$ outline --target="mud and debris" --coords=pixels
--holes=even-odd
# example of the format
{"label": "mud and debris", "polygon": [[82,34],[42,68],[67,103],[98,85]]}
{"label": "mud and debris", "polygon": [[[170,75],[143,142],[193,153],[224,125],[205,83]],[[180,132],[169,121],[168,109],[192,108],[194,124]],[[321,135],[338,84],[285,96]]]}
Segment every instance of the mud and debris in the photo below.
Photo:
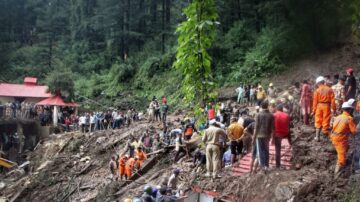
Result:
{"label": "mud and debris", "polygon": [[[178,168],[182,170],[179,179],[178,188],[186,193],[196,187],[204,190],[220,193],[219,198],[229,196],[235,201],[339,201],[356,196],[360,182],[360,177],[352,173],[350,166],[339,178],[335,178],[333,174],[336,158],[336,153],[327,137],[324,137],[320,143],[313,140],[314,134],[312,127],[296,125],[293,132],[293,149],[292,170],[271,170],[267,173],[248,174],[238,177],[233,176],[230,168],[224,168],[221,174],[222,178],[213,180],[204,176],[204,172],[192,167],[191,158],[185,157],[176,163],[173,162],[174,152],[170,150],[156,154],[151,159],[151,167],[138,175],[134,180],[122,181],[113,181],[107,165],[112,155],[122,152],[131,133],[138,137],[148,128],[153,127],[160,132],[162,124],[149,124],[146,120],[118,130],[110,130],[84,134],[77,132],[53,135],[41,141],[34,151],[27,153],[29,162],[28,171],[19,170],[8,175],[2,172],[0,183],[1,197],[10,201],[109,201],[120,200],[129,197],[142,195],[144,185],[159,185],[170,176],[173,169]],[[175,116],[170,116],[173,127],[177,127],[178,122],[181,112],[177,112]],[[359,148],[359,138],[352,139],[351,148]],[[353,153],[352,149],[349,154]]]}

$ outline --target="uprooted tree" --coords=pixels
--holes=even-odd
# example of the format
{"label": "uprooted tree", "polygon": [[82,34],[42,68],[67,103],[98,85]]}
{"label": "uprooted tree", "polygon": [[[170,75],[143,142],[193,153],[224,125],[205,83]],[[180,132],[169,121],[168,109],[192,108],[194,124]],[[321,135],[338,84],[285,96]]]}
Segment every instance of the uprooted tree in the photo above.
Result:
{"label": "uprooted tree", "polygon": [[216,95],[215,90],[215,85],[211,70],[211,58],[207,51],[212,45],[215,38],[217,21],[218,15],[214,1],[215,0],[195,0],[183,11],[186,16],[186,20],[179,25],[176,31],[179,35],[178,40],[178,44],[175,64],[174,62],[174,67],[179,70],[183,77],[182,86],[182,93],[183,91],[185,101],[190,104],[191,103],[200,106],[204,105],[209,99],[215,98]]}

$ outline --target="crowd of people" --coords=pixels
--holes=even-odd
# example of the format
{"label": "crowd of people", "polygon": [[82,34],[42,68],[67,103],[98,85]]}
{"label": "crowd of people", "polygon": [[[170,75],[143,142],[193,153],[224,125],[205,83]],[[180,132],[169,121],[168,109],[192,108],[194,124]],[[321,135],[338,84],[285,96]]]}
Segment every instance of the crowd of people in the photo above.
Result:
{"label": "crowd of people", "polygon": [[[349,137],[356,132],[356,120],[360,110],[360,102],[356,101],[357,86],[352,67],[348,68],[344,76],[335,75],[333,80],[328,76],[319,76],[314,83],[304,79],[301,86],[297,83],[291,92],[280,94],[280,89],[274,87],[271,82],[266,90],[261,85],[245,87],[241,86],[235,90],[238,94],[237,103],[230,101],[226,103],[210,103],[202,109],[207,118],[207,123],[198,123],[194,117],[188,117],[183,120],[180,127],[167,130],[167,126],[160,133],[155,130],[147,130],[141,138],[137,139],[131,136],[124,153],[112,159],[110,165],[114,177],[122,179],[125,175],[128,180],[131,176],[126,174],[131,167],[127,164],[134,164],[133,168],[140,169],[145,159],[133,152],[136,148],[145,155],[170,145],[174,145],[174,164],[184,157],[188,159],[192,158],[192,167],[197,171],[204,171],[204,177],[221,178],[222,167],[237,165],[242,157],[248,153],[252,154],[250,173],[262,172],[266,173],[273,169],[283,169],[281,162],[281,148],[283,138],[292,146],[291,134],[294,124],[293,120],[296,115],[304,126],[313,122],[315,127],[314,141],[320,144],[332,143],[337,153],[337,162],[335,168],[335,175],[339,174],[346,165],[346,154],[349,148]],[[146,186],[141,197],[124,200],[128,201],[177,201],[182,196],[181,189],[171,185],[170,179],[176,179],[181,170],[177,169],[167,183],[156,186]],[[156,110],[162,108],[154,97],[149,106],[149,122],[156,120]],[[269,168],[269,162],[270,156],[269,149],[271,143],[275,148],[275,168]],[[200,138],[205,145],[194,143]],[[171,199],[163,200],[164,195]],[[116,163],[123,166],[115,168]],[[166,100],[161,102],[166,105]],[[255,110],[251,107],[255,105]]]}

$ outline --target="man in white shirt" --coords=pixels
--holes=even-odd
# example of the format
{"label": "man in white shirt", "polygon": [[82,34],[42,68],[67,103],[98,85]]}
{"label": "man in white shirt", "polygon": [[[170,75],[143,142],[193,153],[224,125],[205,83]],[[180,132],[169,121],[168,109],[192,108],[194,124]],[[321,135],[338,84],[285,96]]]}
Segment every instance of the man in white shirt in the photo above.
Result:
{"label": "man in white shirt", "polygon": [[85,133],[86,125],[86,118],[84,114],[82,114],[79,118],[79,123],[81,130],[82,133]]}

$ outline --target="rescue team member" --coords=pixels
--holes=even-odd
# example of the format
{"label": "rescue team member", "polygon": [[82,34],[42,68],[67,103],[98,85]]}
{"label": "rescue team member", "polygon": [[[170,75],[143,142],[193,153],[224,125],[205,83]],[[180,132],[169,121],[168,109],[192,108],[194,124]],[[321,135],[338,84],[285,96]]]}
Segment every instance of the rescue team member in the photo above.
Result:
{"label": "rescue team member", "polygon": [[203,136],[202,140],[206,145],[206,163],[207,171],[206,176],[208,177],[212,176],[214,178],[219,178],[218,173],[220,169],[221,154],[220,149],[221,146],[220,139],[226,139],[226,133],[223,129],[219,128],[218,124],[214,119],[209,121],[209,128],[205,130],[204,136]]}
{"label": "rescue team member", "polygon": [[127,177],[125,171],[125,169],[126,163],[129,158],[129,155],[125,155],[119,158],[119,173],[121,181],[123,178],[124,176],[126,180]]}
{"label": "rescue team member", "polygon": [[324,135],[328,135],[330,131],[331,112],[333,114],[336,110],[335,100],[333,91],[329,86],[325,85],[325,78],[321,76],[316,79],[316,83],[318,86],[314,93],[313,100],[313,113],[315,116],[315,122],[316,134],[315,139],[316,141],[320,141],[320,134],[321,130]]}
{"label": "rescue team member", "polygon": [[137,162],[136,163],[138,168],[140,168],[145,160],[147,159],[147,156],[142,149],[142,147],[138,147],[136,153]]}
{"label": "rescue team member", "polygon": [[134,167],[137,159],[136,157],[134,158],[129,158],[126,162],[125,169],[125,173],[128,180],[132,175],[132,170]]}
{"label": "rescue team member", "polygon": [[240,159],[243,148],[243,143],[241,139],[243,135],[244,129],[237,121],[237,118],[235,117],[231,117],[231,123],[229,127],[228,128],[228,139],[230,140],[231,158],[231,162],[233,165],[236,161],[238,155]]}
{"label": "rescue team member", "polygon": [[346,164],[346,155],[349,145],[349,136],[355,134],[356,127],[352,116],[353,111],[353,107],[350,103],[346,102],[342,104],[342,107],[343,113],[335,118],[333,125],[333,128],[331,132],[331,140],[337,152],[337,163],[335,169],[335,174],[339,173],[339,172]]}

